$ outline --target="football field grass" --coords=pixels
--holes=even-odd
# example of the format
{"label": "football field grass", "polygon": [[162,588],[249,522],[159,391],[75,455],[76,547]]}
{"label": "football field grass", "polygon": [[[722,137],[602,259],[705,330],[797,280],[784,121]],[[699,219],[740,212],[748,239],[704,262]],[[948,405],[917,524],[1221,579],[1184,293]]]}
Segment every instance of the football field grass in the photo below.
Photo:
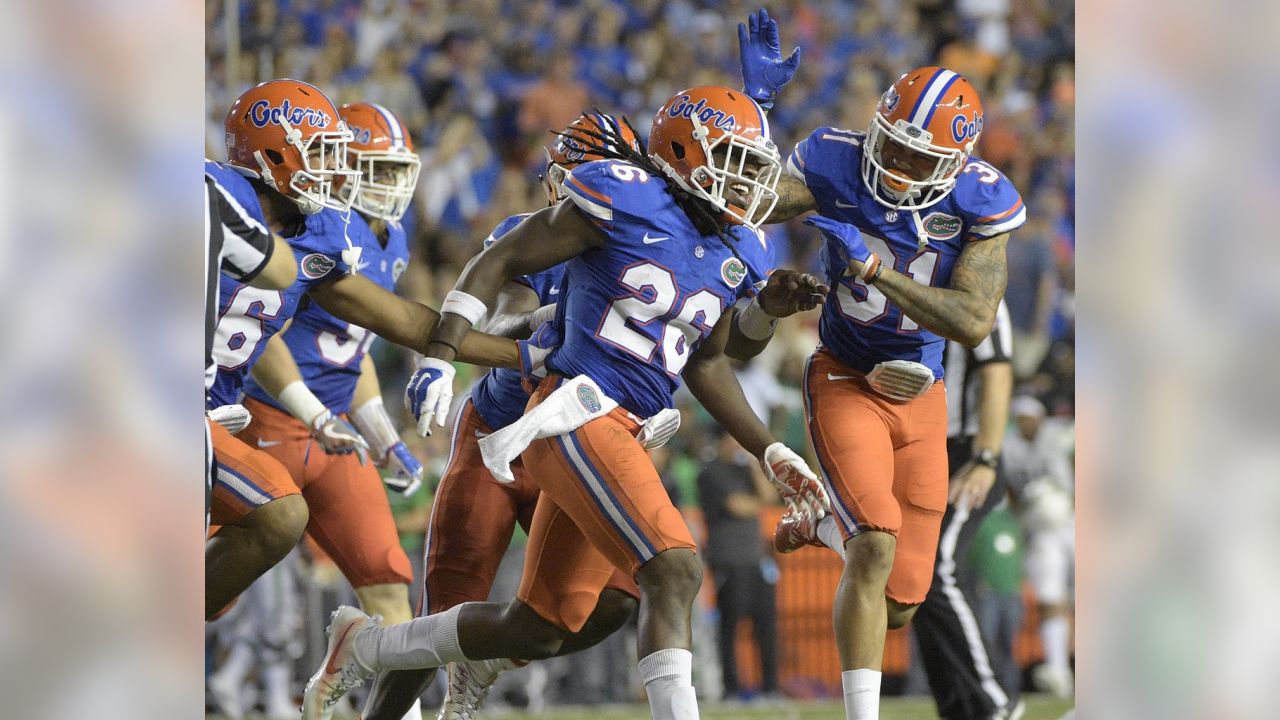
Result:
{"label": "football field grass", "polygon": [[[796,701],[764,705],[720,705],[702,704],[699,715],[705,720],[843,720],[843,707],[839,702],[825,701]],[[588,707],[553,707],[539,714],[528,714],[501,708],[489,710],[482,709],[481,717],[498,720],[650,720],[647,706],[635,704]],[[927,697],[914,697],[908,698],[888,697],[881,700],[881,720],[927,720],[937,717],[932,700]],[[1058,720],[1073,707],[1073,701],[1035,695],[1025,695],[1027,710],[1023,720]],[[336,720],[354,720],[354,716],[335,715]],[[208,715],[209,720],[226,720],[222,715]],[[424,708],[424,717],[429,718],[434,716]],[[251,720],[262,717],[251,713],[247,718]]]}

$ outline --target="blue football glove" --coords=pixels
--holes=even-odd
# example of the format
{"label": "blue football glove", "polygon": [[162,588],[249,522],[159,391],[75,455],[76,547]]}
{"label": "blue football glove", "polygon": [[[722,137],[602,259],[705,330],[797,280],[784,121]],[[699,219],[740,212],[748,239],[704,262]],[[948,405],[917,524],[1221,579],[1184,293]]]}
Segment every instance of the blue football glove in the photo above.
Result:
{"label": "blue football glove", "polygon": [[798,46],[787,59],[783,60],[781,53],[779,33],[777,22],[769,16],[767,10],[761,8],[758,13],[748,17],[749,28],[740,23],[738,27],[740,54],[745,93],[767,110],[772,108],[776,95],[792,78],[800,61],[801,51]]}
{"label": "blue football glove", "polygon": [[384,483],[389,487],[399,492],[405,497],[409,497],[416,493],[421,486],[421,482],[424,475],[424,468],[420,462],[403,442],[398,442],[389,449],[385,459],[385,466],[393,472],[384,478]]}
{"label": "blue football glove", "polygon": [[857,227],[851,224],[841,222],[819,215],[811,215],[804,220],[804,224],[812,226],[818,229],[826,240],[834,245],[846,268],[851,260],[856,260],[861,263],[866,263],[871,255]]}
{"label": "blue football glove", "polygon": [[451,364],[438,358],[422,357],[406,388],[405,395],[405,403],[417,421],[417,429],[420,436],[425,437],[431,434],[430,424],[434,417],[438,426],[444,426],[453,395],[452,388],[455,370]]}

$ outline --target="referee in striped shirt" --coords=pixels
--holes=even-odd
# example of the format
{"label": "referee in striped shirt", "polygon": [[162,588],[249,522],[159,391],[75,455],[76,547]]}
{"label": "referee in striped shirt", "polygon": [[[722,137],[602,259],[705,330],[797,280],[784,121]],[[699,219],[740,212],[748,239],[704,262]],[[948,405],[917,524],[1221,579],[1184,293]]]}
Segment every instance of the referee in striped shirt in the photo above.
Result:
{"label": "referee in striped shirt", "polygon": [[[211,352],[218,317],[220,272],[236,280],[264,289],[285,289],[293,283],[297,272],[293,254],[286,241],[270,232],[209,176],[205,174],[205,246],[206,252],[205,275],[205,386],[206,396],[214,381],[217,369]],[[206,421],[205,465],[206,469],[206,525],[213,479],[213,455],[211,439]]]}
{"label": "referee in striped shirt", "polygon": [[978,526],[1003,495],[1003,481],[998,471],[1013,385],[1011,330],[1008,310],[1002,299],[991,335],[972,350],[951,340],[947,343],[944,360],[949,415],[948,446],[950,473],[949,505],[942,522],[933,579],[928,595],[912,620],[928,680],[940,717],[946,720],[1018,720],[1024,711],[1015,694],[1000,686],[993,674],[982,636],[968,600],[956,578],[957,559],[964,557]]}

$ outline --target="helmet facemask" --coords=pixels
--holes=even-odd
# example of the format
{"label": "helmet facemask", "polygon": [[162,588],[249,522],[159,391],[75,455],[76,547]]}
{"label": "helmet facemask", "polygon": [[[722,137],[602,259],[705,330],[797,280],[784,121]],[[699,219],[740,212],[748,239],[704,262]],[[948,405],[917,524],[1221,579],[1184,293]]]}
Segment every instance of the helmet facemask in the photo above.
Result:
{"label": "helmet facemask", "polygon": [[[694,167],[687,182],[658,156],[654,158],[682,188],[706,200],[719,210],[754,230],[758,228],[772,211],[778,199],[776,188],[782,170],[780,154],[772,141],[766,138],[752,139],[727,131],[708,143],[709,131],[695,114],[689,118],[694,125],[693,139],[699,142],[707,160],[707,164]],[[750,166],[760,167],[757,173],[750,172]]]}
{"label": "helmet facemask", "polygon": [[[964,167],[973,143],[969,143],[964,150],[932,145],[932,134],[900,119],[893,125],[878,111],[873,116],[867,135],[861,165],[862,178],[867,188],[881,205],[900,210],[919,210],[940,201],[954,188],[958,174]],[[922,173],[910,173],[920,177],[911,177],[900,168],[890,168],[885,158],[885,149],[892,143],[895,147],[894,151],[914,157],[922,157],[932,162],[931,166]]]}
{"label": "helmet facemask", "polygon": [[413,198],[420,171],[421,162],[418,156],[406,148],[394,150],[366,150],[350,149],[348,157],[354,160],[354,168],[362,178],[354,191],[355,199],[351,200],[352,191],[345,181],[338,186],[338,193],[342,200],[367,216],[397,223],[404,215]]}
{"label": "helmet facemask", "polygon": [[544,146],[543,151],[547,161],[545,172],[541,179],[548,202],[548,206],[555,206],[564,196],[561,187],[569,172],[566,168],[553,160],[550,152]]}
{"label": "helmet facemask", "polygon": [[[299,153],[299,168],[288,177],[286,187],[280,187],[280,181],[261,149],[253,154],[262,168],[263,179],[296,203],[304,214],[314,214],[325,207],[345,212],[351,208],[353,198],[360,187],[361,171],[346,166],[347,144],[353,139],[353,135],[342,122],[338,122],[336,130],[315,132],[303,142],[302,133],[281,116],[278,121],[283,130],[286,143]],[[335,186],[350,188],[344,193],[334,193]],[[278,166],[284,162],[282,158],[273,164]]]}

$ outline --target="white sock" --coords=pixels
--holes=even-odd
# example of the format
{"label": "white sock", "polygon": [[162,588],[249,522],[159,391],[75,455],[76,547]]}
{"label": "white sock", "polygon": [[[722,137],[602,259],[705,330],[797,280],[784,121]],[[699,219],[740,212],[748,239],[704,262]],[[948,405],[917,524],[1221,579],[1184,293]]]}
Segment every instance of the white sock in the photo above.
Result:
{"label": "white sock", "polygon": [[1056,669],[1069,669],[1069,623],[1067,617],[1060,615],[1042,621],[1040,628],[1040,634],[1045,656],[1046,664]]}
{"label": "white sock", "polygon": [[695,692],[692,683],[692,653],[687,650],[674,648],[657,651],[641,659],[638,664],[641,679],[645,686],[653,720],[700,720]]}
{"label": "white sock", "polygon": [[421,700],[419,697],[414,703],[408,712],[404,715],[403,720],[423,720],[423,717],[421,707]]}
{"label": "white sock", "polygon": [[368,668],[377,671],[437,668],[448,663],[468,660],[460,649],[457,626],[458,616],[465,603],[440,613],[419,618],[403,623],[378,627],[370,626],[355,637],[354,650],[357,660]]}
{"label": "white sock", "polygon": [[882,672],[868,669],[855,669],[842,672],[842,681],[845,711],[845,720],[878,720],[878,705]]}
{"label": "white sock", "polygon": [[817,527],[816,533],[819,539],[828,547],[837,553],[843,560],[844,556],[844,539],[832,515],[826,515],[819,523]]}

